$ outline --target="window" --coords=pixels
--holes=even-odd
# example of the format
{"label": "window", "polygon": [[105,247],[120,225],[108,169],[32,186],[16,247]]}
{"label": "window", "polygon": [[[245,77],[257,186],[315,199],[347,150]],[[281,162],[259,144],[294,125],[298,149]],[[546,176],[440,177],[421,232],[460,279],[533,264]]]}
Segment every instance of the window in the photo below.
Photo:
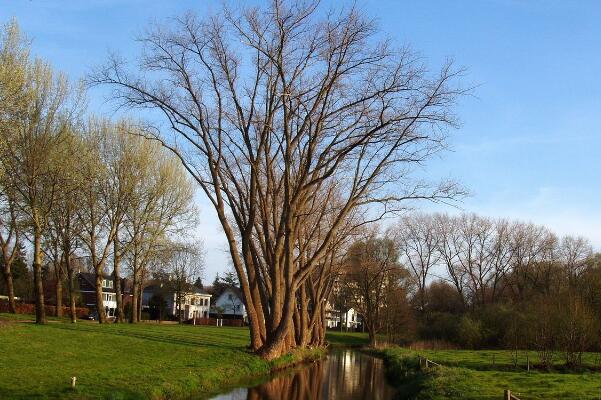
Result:
{"label": "window", "polygon": [[102,286],[106,288],[113,288],[113,281],[108,279],[103,279],[103,281]]}

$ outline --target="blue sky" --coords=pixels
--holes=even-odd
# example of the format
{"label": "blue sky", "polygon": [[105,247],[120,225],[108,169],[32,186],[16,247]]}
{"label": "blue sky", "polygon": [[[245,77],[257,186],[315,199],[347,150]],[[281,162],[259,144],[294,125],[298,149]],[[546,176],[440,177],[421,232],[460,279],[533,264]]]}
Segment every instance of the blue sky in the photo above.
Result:
{"label": "blue sky", "polygon": [[[436,177],[454,177],[471,190],[472,196],[459,205],[462,209],[487,215],[516,218],[546,225],[559,234],[583,235],[591,240],[597,250],[601,250],[601,164],[599,160],[601,143],[601,1],[425,1],[359,0],[358,5],[379,21],[381,29],[399,44],[408,44],[422,55],[434,70],[449,56],[468,69],[464,81],[466,85],[477,84],[474,95],[461,100],[457,112],[462,122],[461,128],[451,133],[450,143],[453,150],[430,163],[426,172]],[[33,39],[33,52],[47,59],[74,78],[83,77],[90,68],[103,62],[109,49],[127,56],[136,54],[138,48],[134,39],[149,21],[159,21],[191,9],[201,15],[219,8],[219,1],[140,1],[95,0],[64,2],[49,0],[12,1],[0,0],[0,21],[16,16],[23,30]],[[225,247],[217,220],[206,201],[199,196],[202,220],[197,235],[205,241],[207,252],[207,279],[212,280],[215,272],[227,269]],[[90,93],[90,107],[94,112],[110,115],[113,109],[102,101],[103,94],[97,90]],[[428,206],[425,208],[440,210],[444,208]]]}

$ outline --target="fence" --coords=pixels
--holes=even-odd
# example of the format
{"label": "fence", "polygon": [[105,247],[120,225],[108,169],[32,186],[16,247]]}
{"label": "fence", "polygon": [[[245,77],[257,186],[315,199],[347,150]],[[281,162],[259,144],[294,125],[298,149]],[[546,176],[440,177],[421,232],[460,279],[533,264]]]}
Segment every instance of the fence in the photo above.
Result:
{"label": "fence", "polygon": [[427,369],[431,367],[432,366],[440,367],[441,365],[425,357],[419,356],[418,356],[420,364],[420,368],[424,368],[425,367]]}
{"label": "fence", "polygon": [[[425,357],[418,355],[419,362],[420,366],[420,368],[424,368],[427,369],[433,366],[440,367],[441,367],[441,365]],[[504,391],[504,400],[520,400],[517,396],[513,395],[511,391],[507,389],[505,390]],[[528,365],[529,367],[529,363],[528,361]],[[494,360],[493,363],[494,365]]]}
{"label": "fence", "polygon": [[510,390],[505,390],[504,393],[504,400],[520,400],[520,399],[512,394]]}
{"label": "fence", "polygon": [[240,327],[244,326],[244,321],[240,319],[232,319],[210,318],[197,318],[189,322],[193,323],[191,324],[200,325],[221,326]]}

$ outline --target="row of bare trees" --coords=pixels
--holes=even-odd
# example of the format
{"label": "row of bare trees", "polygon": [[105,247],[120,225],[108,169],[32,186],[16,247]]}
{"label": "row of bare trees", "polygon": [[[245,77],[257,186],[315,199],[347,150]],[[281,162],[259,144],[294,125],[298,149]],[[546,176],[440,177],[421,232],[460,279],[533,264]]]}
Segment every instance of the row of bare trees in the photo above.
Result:
{"label": "row of bare trees", "polygon": [[546,227],[529,223],[489,218],[471,214],[452,216],[445,214],[416,214],[405,216],[390,232],[394,238],[401,253],[401,261],[411,273],[420,309],[426,309],[426,288],[432,280],[441,279],[451,283],[466,305],[477,306],[492,303],[509,294],[522,301],[532,294],[529,290],[533,285],[548,293],[555,291],[551,270],[561,265],[566,280],[573,280],[582,274],[593,253],[593,249],[589,241],[583,237],[557,236]]}
{"label": "row of bare trees", "polygon": [[143,139],[132,122],[125,121],[115,122],[84,115],[84,92],[41,60],[30,56],[28,42],[14,21],[4,27],[0,44],[0,248],[2,255],[2,270],[8,293],[10,311],[15,312],[15,303],[11,267],[25,241],[30,244],[36,303],[36,323],[46,322],[42,266],[51,266],[56,284],[56,314],[62,315],[63,282],[67,284],[71,319],[75,322],[75,259],[85,257],[96,277],[96,306],[100,322],[106,322],[102,293],[103,275],[113,267],[117,304],[117,319],[121,322],[124,318],[121,281],[126,267],[133,280],[133,302],[132,323],[139,319],[142,285],[146,272],[153,262],[157,262],[172,239],[194,220],[193,186],[178,160],[156,143]]}
{"label": "row of bare trees", "polygon": [[483,217],[473,214],[450,215],[414,213],[404,217],[387,232],[400,254],[399,261],[407,270],[410,283],[407,299],[413,310],[413,325],[417,327],[413,339],[451,341],[452,345],[468,347],[488,346],[538,350],[540,357],[540,365],[548,369],[558,352],[563,354],[566,364],[572,366],[580,364],[582,352],[597,349],[601,342],[601,309],[597,296],[601,288],[601,266],[599,254],[595,254],[589,241],[583,237],[558,236],[544,226],[528,223]]}

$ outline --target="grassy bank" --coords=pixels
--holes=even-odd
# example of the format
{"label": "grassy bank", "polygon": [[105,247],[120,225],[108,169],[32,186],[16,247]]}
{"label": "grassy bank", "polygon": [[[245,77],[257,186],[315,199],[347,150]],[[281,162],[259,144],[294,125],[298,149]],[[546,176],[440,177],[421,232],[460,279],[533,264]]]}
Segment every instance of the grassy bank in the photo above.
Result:
{"label": "grassy bank", "polygon": [[[514,366],[510,351],[420,351],[419,354],[443,365],[424,371],[419,370],[418,352],[399,348],[390,348],[381,352],[386,361],[389,377],[400,387],[406,398],[425,399],[442,399],[451,398],[474,399],[501,399],[505,389],[509,389],[522,400],[537,399],[601,399],[601,373],[594,371],[593,365],[589,364],[590,370],[584,369],[579,372],[563,370],[558,360],[557,369],[549,372],[535,370],[527,371],[525,364]],[[521,364],[526,362],[526,356],[535,361],[535,354],[522,353],[518,360]],[[595,363],[596,355],[586,354],[585,362]]]}
{"label": "grassy bank", "polygon": [[366,333],[347,332],[329,331],[326,334],[326,339],[329,345],[335,347],[363,347],[368,345],[368,337]]}
{"label": "grassy bank", "polygon": [[[248,330],[244,328],[142,324],[138,325],[116,324],[101,325],[85,321],[73,324],[55,320],[44,326],[23,322],[26,317],[0,314],[0,399],[49,399],[53,398],[90,399],[204,398],[230,387],[254,383],[264,378],[274,367],[281,368],[305,358],[317,358],[324,352],[320,349],[286,356],[271,363],[262,360],[248,351]],[[71,375],[78,377],[75,391],[69,388]]]}

